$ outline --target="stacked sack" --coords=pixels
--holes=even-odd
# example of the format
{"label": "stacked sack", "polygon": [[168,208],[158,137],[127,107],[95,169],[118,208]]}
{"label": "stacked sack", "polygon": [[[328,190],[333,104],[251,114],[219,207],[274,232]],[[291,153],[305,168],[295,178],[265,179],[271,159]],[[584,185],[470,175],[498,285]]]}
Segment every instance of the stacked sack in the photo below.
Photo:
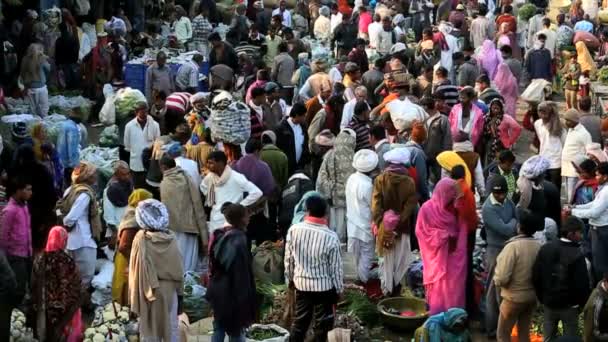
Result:
{"label": "stacked sack", "polygon": [[237,145],[245,143],[250,138],[251,128],[250,109],[245,103],[234,100],[231,94],[225,91],[220,91],[213,99],[211,105],[211,132],[212,138],[216,141],[220,141]]}

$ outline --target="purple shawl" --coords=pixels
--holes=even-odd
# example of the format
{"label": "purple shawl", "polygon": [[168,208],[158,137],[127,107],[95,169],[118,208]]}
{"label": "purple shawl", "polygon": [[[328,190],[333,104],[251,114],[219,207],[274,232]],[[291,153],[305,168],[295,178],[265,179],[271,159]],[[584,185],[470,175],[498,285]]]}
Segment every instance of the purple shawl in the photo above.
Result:
{"label": "purple shawl", "polygon": [[242,174],[250,181],[254,184],[263,192],[264,196],[268,196],[272,194],[276,187],[270,167],[253,154],[247,154],[241,158],[232,165],[232,169]]}

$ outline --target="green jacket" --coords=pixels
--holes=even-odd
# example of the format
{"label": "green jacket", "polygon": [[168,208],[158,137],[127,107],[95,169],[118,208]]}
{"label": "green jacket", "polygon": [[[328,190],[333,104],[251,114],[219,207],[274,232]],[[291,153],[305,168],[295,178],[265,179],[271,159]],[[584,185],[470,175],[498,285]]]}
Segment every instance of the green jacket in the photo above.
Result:
{"label": "green jacket", "polygon": [[268,164],[271,170],[273,176],[276,183],[280,186],[281,190],[287,185],[288,179],[288,160],[287,155],[276,146],[272,144],[268,144],[263,147],[260,155],[260,159]]}

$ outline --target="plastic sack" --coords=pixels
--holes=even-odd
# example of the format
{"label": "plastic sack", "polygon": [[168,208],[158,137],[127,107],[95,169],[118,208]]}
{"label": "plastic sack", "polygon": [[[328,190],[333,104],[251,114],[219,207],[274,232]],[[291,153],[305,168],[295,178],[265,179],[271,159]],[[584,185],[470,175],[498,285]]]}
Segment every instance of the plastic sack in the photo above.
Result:
{"label": "plastic sack", "polygon": [[200,277],[193,272],[189,271],[184,276],[183,306],[183,312],[189,317],[189,322],[193,323],[202,319],[208,316],[211,310],[209,303],[205,300],[206,288],[202,286]]}
{"label": "plastic sack", "polygon": [[116,95],[111,85],[106,83],[103,88],[103,92],[105,99],[104,105],[103,105],[99,114],[99,118],[101,123],[105,125],[112,125],[115,123],[116,115],[116,110],[115,101]]}
{"label": "plastic sack", "polygon": [[114,124],[103,129],[100,135],[99,140],[99,147],[117,147],[120,143],[119,134],[119,130],[118,126]]}
{"label": "plastic sack", "polygon": [[608,9],[603,9],[598,12],[598,16],[600,23],[608,23]]}
{"label": "plastic sack", "polygon": [[547,86],[551,86],[551,83],[544,79],[534,79],[521,95],[520,98],[524,101],[531,103],[539,103],[545,100],[545,89]]}
{"label": "plastic sack", "polygon": [[253,271],[255,279],[274,284],[284,284],[284,279],[283,246],[270,241],[267,241],[256,247],[253,253]]}
{"label": "plastic sack", "polygon": [[138,103],[144,102],[147,103],[147,99],[141,91],[127,87],[117,91],[114,103],[115,107],[116,114],[121,120],[133,113]]}
{"label": "plastic sack", "polygon": [[424,110],[419,106],[413,103],[407,98],[405,100],[401,100],[397,99],[390,102],[385,106],[388,110],[393,124],[398,131],[402,131],[410,128],[414,121],[424,122],[426,118],[426,114]]}
{"label": "plastic sack", "polygon": [[573,43],[575,46],[577,42],[578,42],[582,40],[589,50],[597,50],[600,46],[600,42],[598,38],[592,34],[588,32],[581,31],[577,31],[574,35],[573,39]]}
{"label": "plastic sack", "polygon": [[99,273],[92,279],[91,285],[96,289],[104,289],[111,288],[112,278],[114,270],[114,263],[108,260],[104,260],[102,264]]}
{"label": "plastic sack", "polygon": [[[290,334],[287,330],[275,324],[253,324],[248,330],[246,334],[246,342],[285,342],[289,341]],[[256,330],[272,330],[281,336],[265,339],[255,339],[249,337],[252,331]]]}
{"label": "plastic sack", "polygon": [[[211,133],[214,140],[238,145],[244,143],[249,139],[251,132],[250,108],[244,103],[240,102],[234,102],[231,97],[229,98],[221,94],[214,98],[211,111]],[[222,95],[222,100],[218,101],[215,100]]]}

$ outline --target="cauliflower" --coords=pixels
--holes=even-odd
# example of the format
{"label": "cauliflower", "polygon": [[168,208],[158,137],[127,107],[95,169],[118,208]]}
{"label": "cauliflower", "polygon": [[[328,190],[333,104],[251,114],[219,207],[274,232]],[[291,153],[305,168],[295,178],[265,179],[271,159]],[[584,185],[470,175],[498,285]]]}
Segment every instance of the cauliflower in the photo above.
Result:
{"label": "cauliflower", "polygon": [[129,320],[129,316],[128,312],[127,312],[122,311],[118,313],[118,317],[121,322],[124,323],[128,322]]}
{"label": "cauliflower", "polygon": [[112,332],[116,333],[121,330],[121,328],[119,324],[115,323],[114,323],[110,325],[109,328]]}
{"label": "cauliflower", "polygon": [[11,331],[11,335],[14,339],[15,340],[19,339],[22,336],[22,332],[19,330],[14,329],[12,330]]}
{"label": "cauliflower", "polygon": [[90,339],[91,338],[95,335],[96,331],[94,328],[89,328],[85,330],[84,335],[85,337]]}
{"label": "cauliflower", "polygon": [[96,329],[98,333],[105,335],[103,336],[107,335],[109,330],[107,326],[103,325],[98,327],[96,328],[98,329]]}
{"label": "cauliflower", "polygon": [[115,320],[116,318],[116,316],[113,310],[111,311],[104,311],[103,314],[103,319],[104,321],[108,321]]}
{"label": "cauliflower", "polygon": [[94,335],[92,341],[95,342],[105,342],[105,338],[103,334],[98,333]]}
{"label": "cauliflower", "polygon": [[20,331],[23,330],[24,325],[23,324],[23,323],[19,321],[15,321],[12,326],[13,326],[13,328]]}

